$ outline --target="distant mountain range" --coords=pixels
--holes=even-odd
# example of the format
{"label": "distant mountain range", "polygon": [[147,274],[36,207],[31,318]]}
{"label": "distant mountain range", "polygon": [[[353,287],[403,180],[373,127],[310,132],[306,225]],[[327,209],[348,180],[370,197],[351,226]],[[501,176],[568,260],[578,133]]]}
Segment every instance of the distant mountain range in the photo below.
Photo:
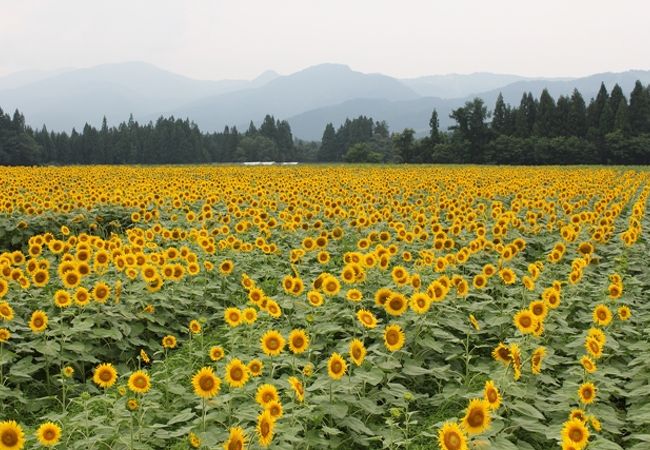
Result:
{"label": "distant mountain range", "polygon": [[287,75],[280,75],[272,71],[265,72],[253,80],[195,80],[141,62],[117,63],[82,69],[64,69],[52,72],[28,71],[0,77],[0,107],[8,111],[18,108],[31,126],[40,128],[44,123],[51,130],[80,130],[86,122],[98,127],[105,115],[110,126],[126,120],[131,113],[139,121],[154,121],[161,115],[189,118],[205,131],[221,131],[226,124],[245,130],[252,119],[258,125],[266,114],[289,120],[294,136],[304,139],[319,140],[327,122],[333,122],[337,126],[347,118],[364,115],[387,121],[392,131],[410,127],[420,134],[426,132],[432,110],[437,108],[442,128],[452,125],[449,112],[475,96],[484,99],[491,110],[500,91],[507,103],[518,104],[523,92],[531,91],[536,98],[545,87],[555,97],[570,94],[576,87],[587,100],[596,95],[602,81],[610,90],[617,82],[627,95],[638,78],[645,84],[650,83],[650,71],[633,70],[619,73],[602,73],[580,78],[533,78],[514,75],[486,73],[438,75],[407,79],[400,79],[380,74],[367,74],[352,70],[347,65],[321,64]]}

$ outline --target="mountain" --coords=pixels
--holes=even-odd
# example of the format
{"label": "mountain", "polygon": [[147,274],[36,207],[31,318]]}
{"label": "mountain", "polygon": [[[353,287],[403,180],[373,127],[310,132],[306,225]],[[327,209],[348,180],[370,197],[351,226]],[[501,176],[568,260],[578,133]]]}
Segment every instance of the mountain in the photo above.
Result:
{"label": "mountain", "polygon": [[506,74],[499,74],[480,72],[481,73],[436,75],[401,80],[404,84],[412,89],[422,96],[428,97],[451,98],[459,98],[505,86],[512,83],[530,79],[521,76]]}
{"label": "mountain", "polygon": [[226,125],[247,126],[250,119],[259,122],[267,113],[280,118],[286,118],[313,109],[334,105],[358,98],[394,100],[411,100],[419,97],[417,93],[394,78],[378,74],[366,74],[354,71],[345,65],[331,64],[320,64],[286,76],[277,77],[261,87],[242,90],[205,98],[168,112],[174,116],[189,117],[198,124],[200,128],[210,130],[220,130]]}
{"label": "mountain", "polygon": [[102,65],[90,68],[72,70],[46,77],[7,89],[0,90],[0,106],[5,110],[20,109],[27,117],[31,125],[39,127],[43,124],[54,130],[81,128],[86,122],[96,125],[100,124],[103,116],[108,118],[109,123],[116,124],[127,119],[131,113],[136,118],[155,116],[191,101],[251,86],[261,86],[278,74],[269,72],[252,82],[241,80],[230,80],[212,81],[196,80],[166,71],[149,64],[138,62]]}
{"label": "mountain", "polygon": [[46,124],[48,129],[69,131],[73,126],[80,130],[86,122],[99,127],[102,117],[106,116],[111,126],[127,120],[131,113],[139,121],[154,121],[161,115],[188,118],[196,123],[205,131],[221,131],[225,125],[246,129],[251,120],[259,124],[267,113],[288,120],[296,138],[319,140],[327,122],[333,122],[337,126],[348,118],[365,115],[377,120],[386,120],[393,131],[409,127],[421,135],[427,132],[432,109],[437,109],[442,130],[453,124],[448,113],[476,96],[482,98],[491,111],[500,91],[512,106],[518,105],[523,93],[531,91],[536,98],[545,87],[556,100],[561,95],[570,95],[574,88],[580,90],[586,101],[595,96],[602,81],[610,91],[617,82],[628,95],[636,79],[650,85],[650,71],[634,70],[618,73],[602,73],[579,78],[530,78],[507,74],[484,73],[437,75],[402,80],[384,75],[363,73],[341,64],[321,64],[284,76],[269,70],[252,80],[227,80],[215,81],[191,79],[142,62],[118,63],[82,69],[65,69],[53,72],[31,71],[0,77],[0,107],[7,112],[17,108],[24,113],[29,125],[36,127]]}

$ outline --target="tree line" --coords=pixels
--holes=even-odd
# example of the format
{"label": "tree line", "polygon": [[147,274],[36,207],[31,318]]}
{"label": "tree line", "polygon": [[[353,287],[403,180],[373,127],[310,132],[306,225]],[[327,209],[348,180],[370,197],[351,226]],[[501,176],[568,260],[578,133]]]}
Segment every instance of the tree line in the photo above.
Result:
{"label": "tree line", "polygon": [[293,137],[289,123],[267,114],[258,129],[252,122],[243,134],[234,126],[215,133],[202,133],[196,124],[186,119],[160,117],[155,123],[140,124],[131,117],[117,126],[108,127],[105,117],[99,129],[86,124],[80,132],[74,129],[69,133],[48,131],[45,126],[37,131],[26,125],[24,116],[17,110],[12,116],[0,110],[0,165],[71,164],[161,164],[262,161],[406,163],[549,164],[650,164],[650,88],[637,81],[628,99],[617,84],[610,93],[602,83],[596,96],[587,103],[576,88],[571,95],[554,99],[545,88],[537,99],[527,91],[517,106],[506,105],[500,93],[491,112],[482,99],[476,98],[451,112],[450,116],[456,123],[446,131],[440,130],[438,113],[433,109],[427,135],[418,138],[411,128],[391,133],[387,123],[363,116],[347,120],[336,129],[332,123],[327,124],[320,143],[303,141]]}

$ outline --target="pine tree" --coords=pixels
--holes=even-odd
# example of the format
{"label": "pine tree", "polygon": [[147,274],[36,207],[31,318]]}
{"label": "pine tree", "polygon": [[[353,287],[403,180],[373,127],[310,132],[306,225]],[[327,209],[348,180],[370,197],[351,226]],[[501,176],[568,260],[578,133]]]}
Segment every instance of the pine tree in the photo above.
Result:
{"label": "pine tree", "polygon": [[622,132],[624,135],[628,135],[631,131],[627,101],[623,98],[619,103],[619,105],[615,115],[614,124],[614,130]]}
{"label": "pine tree", "polygon": [[568,128],[571,135],[579,137],[585,137],[587,132],[586,113],[586,105],[581,93],[575,88],[571,96],[570,105]]}
{"label": "pine tree", "polygon": [[509,134],[509,114],[510,112],[504,101],[503,97],[501,93],[499,93],[496,102],[491,124],[491,127],[494,132],[498,134]]}
{"label": "pine tree", "polygon": [[632,133],[637,134],[650,132],[650,95],[638,79],[630,95],[629,112],[629,119]]}
{"label": "pine tree", "polygon": [[547,89],[544,89],[541,94],[534,125],[533,132],[536,136],[548,137],[552,136],[555,128],[555,101],[550,95]]}

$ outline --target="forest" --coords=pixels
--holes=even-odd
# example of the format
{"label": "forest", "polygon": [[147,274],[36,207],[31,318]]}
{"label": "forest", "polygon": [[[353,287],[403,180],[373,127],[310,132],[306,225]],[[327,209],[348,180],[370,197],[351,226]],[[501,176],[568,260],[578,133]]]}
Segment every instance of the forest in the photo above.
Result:
{"label": "forest", "polygon": [[440,130],[437,110],[432,111],[429,135],[419,136],[410,128],[391,133],[386,122],[363,116],[347,120],[336,129],[332,123],[326,124],[321,142],[309,142],[294,138],[288,121],[267,115],[258,128],[252,121],[246,131],[240,132],[235,125],[215,133],[203,132],[191,120],[170,117],[143,124],[130,117],[128,121],[109,127],[105,117],[99,129],[87,124],[80,131],[73,129],[70,133],[49,131],[45,126],[36,130],[27,125],[24,116],[17,109],[12,115],[0,109],[0,165],[145,164],[187,164],[256,161],[283,161],[342,163],[449,163],[538,165],[553,164],[650,164],[650,88],[637,81],[628,99],[617,84],[609,93],[603,83],[597,95],[587,103],[578,89],[569,96],[561,96],[556,100],[544,89],[537,99],[529,92],[523,94],[519,105],[507,105],[500,94],[493,109],[489,110],[482,99],[476,98],[451,112],[450,116],[456,123],[447,130]]}

